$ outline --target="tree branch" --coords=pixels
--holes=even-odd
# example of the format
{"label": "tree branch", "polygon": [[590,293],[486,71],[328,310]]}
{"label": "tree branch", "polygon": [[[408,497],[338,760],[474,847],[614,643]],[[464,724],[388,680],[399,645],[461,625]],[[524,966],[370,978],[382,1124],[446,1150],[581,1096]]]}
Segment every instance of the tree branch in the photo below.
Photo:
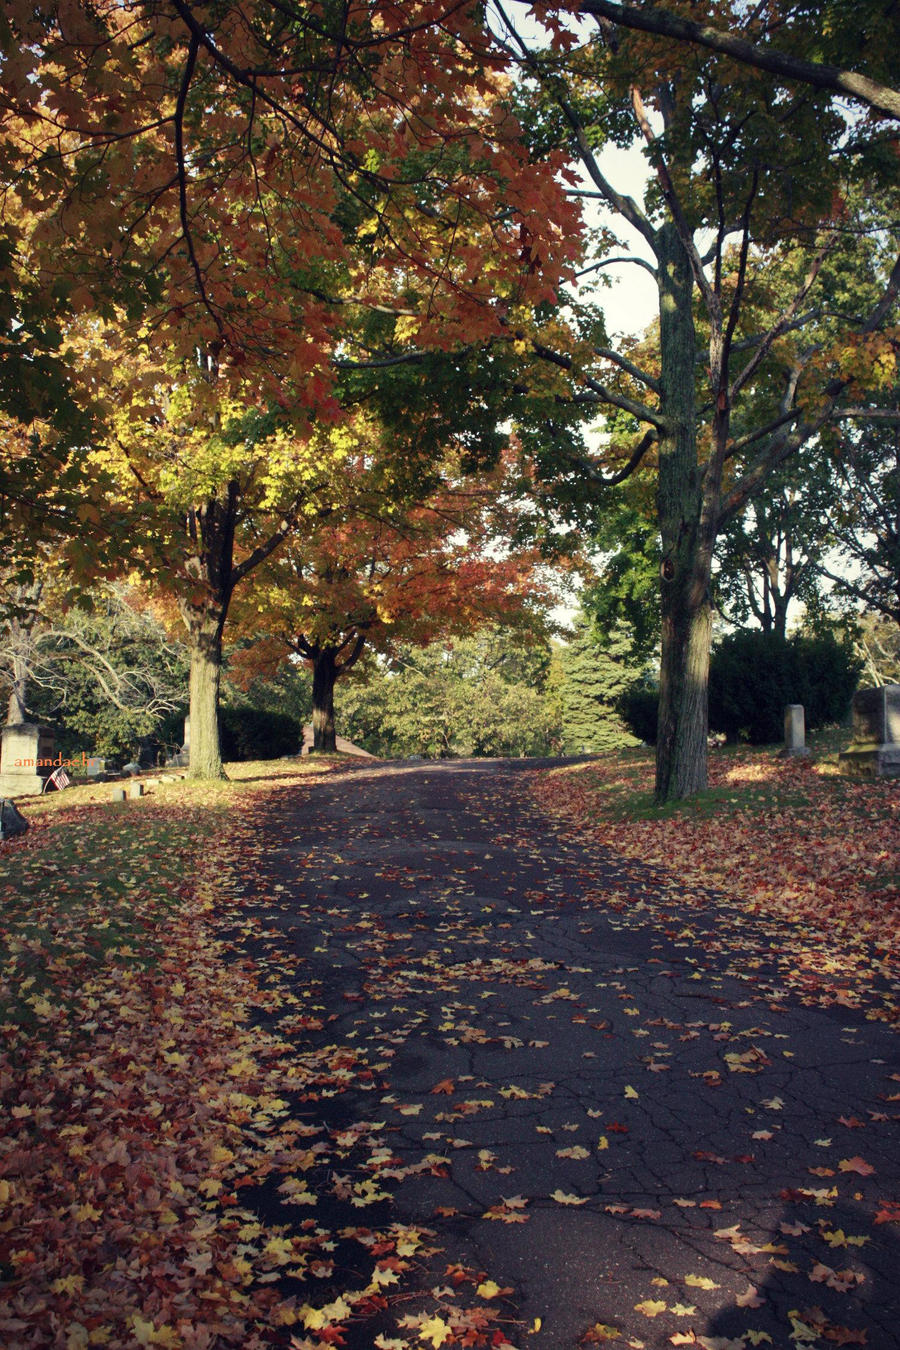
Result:
{"label": "tree branch", "polygon": [[782,77],[787,81],[803,83],[862,101],[884,116],[900,119],[900,92],[857,73],[822,63],[808,61],[750,41],[737,35],[678,16],[661,9],[617,3],[613,0],[581,0],[580,13],[630,28],[702,46],[754,67]]}

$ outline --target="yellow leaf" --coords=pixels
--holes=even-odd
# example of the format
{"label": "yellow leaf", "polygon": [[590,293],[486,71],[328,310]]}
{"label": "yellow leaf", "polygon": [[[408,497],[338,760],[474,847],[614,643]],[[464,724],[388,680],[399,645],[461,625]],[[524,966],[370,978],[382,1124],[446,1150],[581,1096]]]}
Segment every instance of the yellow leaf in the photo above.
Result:
{"label": "yellow leaf", "polygon": [[448,1340],[451,1334],[451,1328],[444,1320],[437,1316],[433,1316],[419,1326],[419,1339],[429,1341],[436,1350]]}
{"label": "yellow leaf", "polygon": [[629,1085],[624,1088],[624,1095],[626,1099],[639,1099],[639,1093],[631,1086]]}
{"label": "yellow leaf", "polygon": [[495,1297],[501,1292],[501,1287],[493,1280],[482,1281],[476,1290],[477,1295],[488,1300]]}
{"label": "yellow leaf", "polygon": [[649,1318],[653,1318],[666,1311],[667,1306],[664,1301],[644,1299],[641,1303],[634,1305],[636,1311],[640,1312],[645,1316]]}
{"label": "yellow leaf", "polygon": [[587,1197],[579,1197],[575,1195],[562,1192],[559,1187],[551,1194],[550,1198],[555,1200],[559,1204],[575,1206],[584,1205],[587,1201]]}
{"label": "yellow leaf", "polygon": [[711,1290],[719,1288],[718,1284],[708,1277],[706,1277],[690,1274],[685,1277],[684,1283],[689,1286],[706,1290]]}

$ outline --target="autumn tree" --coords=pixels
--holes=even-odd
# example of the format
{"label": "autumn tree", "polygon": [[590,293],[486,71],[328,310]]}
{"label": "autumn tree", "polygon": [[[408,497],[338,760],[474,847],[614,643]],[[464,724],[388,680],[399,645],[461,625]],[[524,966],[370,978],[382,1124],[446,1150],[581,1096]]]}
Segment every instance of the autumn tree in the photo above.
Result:
{"label": "autumn tree", "polygon": [[[213,714],[222,629],[234,587],[295,528],[335,465],[303,458],[353,411],[334,384],[339,373],[412,361],[505,333],[511,310],[554,298],[557,281],[577,252],[577,217],[560,190],[561,155],[532,156],[511,107],[503,56],[491,50],[480,4],[352,4],[220,4],[82,3],[45,10],[14,4],[2,29],[4,90],[0,142],[3,183],[7,354],[20,375],[45,360],[73,406],[92,418],[93,469],[114,460],[120,489],[129,480],[143,533],[134,555],[157,585],[180,519],[179,602],[194,651],[191,700],[198,699],[193,773],[219,773]],[[277,484],[260,487],[259,445],[293,427],[295,482],[289,487],[283,445],[275,455]],[[142,441],[120,427],[120,408],[130,408]],[[258,506],[278,519],[248,522]]]}
{"label": "autumn tree", "polygon": [[[329,412],[331,367],[360,314],[380,314],[388,327],[379,338],[410,348],[446,347],[497,333],[512,305],[552,296],[557,278],[578,248],[557,179],[559,155],[538,160],[527,151],[511,108],[502,56],[491,50],[480,5],[413,0],[408,4],[252,4],[75,2],[65,6],[9,5],[0,34],[4,99],[0,121],[3,210],[5,356],[24,381],[47,352],[68,382],[75,364],[64,337],[71,316],[91,311],[183,359],[200,349],[223,378],[252,376],[288,402]],[[76,409],[88,406],[83,387],[73,396]]]}
{"label": "autumn tree", "polygon": [[311,663],[314,749],[329,752],[335,749],[334,692],[336,682],[354,667],[366,649],[385,655],[465,634],[502,620],[523,633],[540,630],[556,593],[534,547],[511,547],[512,523],[503,502],[504,462],[491,472],[461,476],[459,458],[445,457],[438,473],[432,463],[417,485],[407,471],[399,483],[384,467],[391,462],[383,455],[348,460],[344,467],[345,497],[339,513],[291,539],[261,575],[244,611],[244,626],[269,632],[270,640],[264,647],[257,635],[243,657],[250,670],[261,661],[277,662],[288,651]]}
{"label": "autumn tree", "polygon": [[[561,435],[557,457],[568,473],[579,463],[586,491],[621,482],[654,454],[659,539],[662,646],[656,790],[659,800],[690,794],[705,785],[712,561],[723,525],[764,489],[769,476],[836,419],[856,417],[865,387],[892,378],[896,357],[889,325],[900,285],[900,258],[874,255],[857,246],[872,230],[853,210],[853,179],[886,172],[885,146],[875,127],[847,121],[829,94],[780,84],[726,58],[619,28],[574,29],[567,7],[540,5],[551,39],[544,47],[526,38],[503,7],[507,51],[521,71],[526,116],[536,143],[565,146],[584,174],[583,195],[600,203],[627,238],[618,239],[603,225],[591,267],[598,270],[629,259],[652,273],[659,293],[659,325],[655,352],[575,333],[566,346],[531,333],[534,353],[573,377],[570,402],[618,412],[613,435],[592,455]],[[599,162],[604,143],[629,144],[637,135],[643,142],[651,177],[643,202],[617,189]],[[841,254],[868,268],[869,299],[858,311],[828,313],[827,267]],[[729,29],[750,34],[765,20],[761,10],[729,9]],[[625,435],[621,413],[631,418],[632,433]]]}

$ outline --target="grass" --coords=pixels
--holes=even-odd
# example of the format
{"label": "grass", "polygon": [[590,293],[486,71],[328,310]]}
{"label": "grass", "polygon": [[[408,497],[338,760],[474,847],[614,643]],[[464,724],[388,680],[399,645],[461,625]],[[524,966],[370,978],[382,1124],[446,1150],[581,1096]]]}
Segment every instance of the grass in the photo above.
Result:
{"label": "grass", "polygon": [[[720,818],[729,814],[800,813],[815,804],[807,783],[793,775],[779,774],[777,769],[786,762],[779,759],[780,746],[754,747],[733,745],[711,748],[709,755],[709,787],[687,799],[658,805],[653,794],[654,750],[645,748],[621,750],[594,761],[594,771],[585,773],[600,812],[609,822]],[[809,735],[810,763],[829,779],[833,797],[846,799],[851,808],[858,798],[848,781],[838,775],[838,754],[849,744],[850,734],[846,728],[828,728]]]}
{"label": "grass", "polygon": [[848,1006],[865,995],[871,1016],[900,1019],[900,998],[881,994],[872,983],[872,972],[900,971],[900,781],[847,778],[841,774],[837,757],[849,733],[832,730],[809,737],[809,757],[781,759],[778,747],[720,747],[709,752],[709,788],[685,800],[658,806],[653,802],[653,752],[645,749],[609,753],[535,778],[533,789],[542,807],[617,854],[642,864],[651,896],[664,903],[667,895],[699,910],[723,903],[737,912],[786,925],[794,937],[782,940],[786,982],[811,960],[841,972],[822,996]]}
{"label": "grass", "polygon": [[239,795],[264,791],[327,771],[336,760],[324,758],[229,764],[227,782],[157,782],[143,798],[113,804],[110,784],[89,783],[18,803],[29,822],[29,832],[0,846],[0,1031],[6,1036],[49,1029],[47,1008],[72,1010],[80,987],[109,963],[142,968],[154,965],[164,948],[166,921],[180,908],[199,863],[218,831],[226,829],[229,813]]}

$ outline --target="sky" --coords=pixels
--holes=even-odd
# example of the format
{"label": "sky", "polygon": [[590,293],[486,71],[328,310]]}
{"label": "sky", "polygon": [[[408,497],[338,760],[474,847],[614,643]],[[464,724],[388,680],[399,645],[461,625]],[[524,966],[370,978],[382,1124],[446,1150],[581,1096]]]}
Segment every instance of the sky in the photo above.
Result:
{"label": "sky", "polygon": [[[619,334],[633,335],[643,332],[658,313],[658,296],[653,277],[642,267],[628,263],[603,269],[603,275],[614,283],[597,289],[596,299],[604,312],[610,337]],[[600,170],[618,191],[641,201],[647,178],[647,163],[638,145],[626,150],[610,146],[598,156]],[[645,241],[619,217],[608,211],[595,201],[585,199],[585,215],[589,222],[601,222],[613,228],[626,245],[625,251],[654,262]]]}

